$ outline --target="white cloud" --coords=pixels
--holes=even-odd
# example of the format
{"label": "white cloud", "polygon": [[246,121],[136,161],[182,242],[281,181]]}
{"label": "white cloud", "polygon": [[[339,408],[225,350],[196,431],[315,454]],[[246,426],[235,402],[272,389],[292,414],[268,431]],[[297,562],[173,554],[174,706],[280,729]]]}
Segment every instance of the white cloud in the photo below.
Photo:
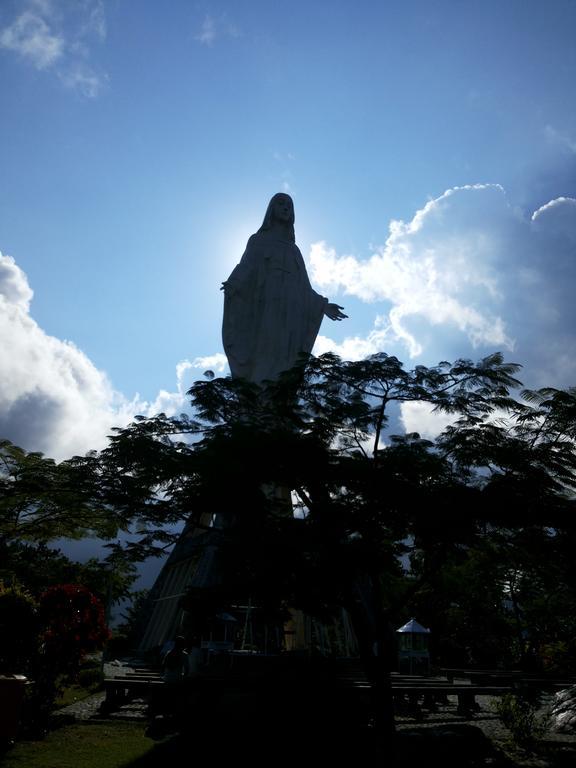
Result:
{"label": "white cloud", "polygon": [[186,395],[188,387],[185,383],[186,373],[195,366],[188,360],[182,360],[176,366],[176,391],[172,392],[165,390],[161,390],[153,401],[150,402],[142,401],[138,395],[131,401],[129,410],[135,415],[140,414],[147,416],[152,416],[159,413],[164,413],[169,416],[173,416],[187,409],[188,401]]}
{"label": "white cloud", "polygon": [[576,384],[576,311],[572,293],[576,275],[574,244],[576,237],[576,200],[560,196],[527,216],[511,205],[501,186],[489,184],[453,188],[429,202],[408,221],[391,221],[385,245],[374,247],[366,258],[338,253],[324,242],[313,243],[309,257],[311,278],[326,295],[346,294],[376,307],[377,313],[373,328],[366,337],[353,337],[337,343],[326,337],[318,338],[317,351],[333,350],[350,359],[383,350],[401,357],[408,353],[411,358],[424,357],[428,363],[461,355],[472,357],[499,349],[509,358],[524,364],[532,386]]}
{"label": "white cloud", "polygon": [[27,449],[41,451],[59,460],[104,446],[112,427],[127,425],[137,414],[150,415],[163,411],[171,416],[185,409],[187,403],[183,376],[192,365],[185,360],[177,365],[177,384],[175,392],[161,391],[153,402],[146,402],[137,395],[131,400],[114,390],[105,373],[97,369],[87,356],[74,344],[46,334],[31,317],[29,309],[33,293],[25,275],[12,258],[0,254],[0,434]]}
{"label": "white cloud", "polygon": [[24,313],[28,312],[33,295],[33,292],[29,285],[25,275],[17,266],[13,258],[9,256],[2,256],[0,253],[0,284],[1,290],[0,297],[0,301],[12,305],[15,309]]}
{"label": "white cloud", "polygon": [[82,65],[74,65],[60,74],[60,78],[64,85],[70,88],[78,91],[88,98],[93,98],[97,97],[106,81],[108,79],[86,68]]}
{"label": "white cloud", "polygon": [[545,128],[545,136],[550,143],[560,147],[572,154],[576,154],[576,139],[567,134],[560,131],[548,124]]}
{"label": "white cloud", "polygon": [[222,374],[228,367],[228,362],[226,356],[222,353],[215,353],[213,355],[195,358],[192,363],[188,363],[189,366],[197,369],[210,370],[216,371]]}
{"label": "white cloud", "polygon": [[211,45],[214,41],[216,37],[216,23],[214,18],[210,15],[206,15],[201,26],[201,28],[195,39],[196,39],[203,44],[207,45]]}
{"label": "white cloud", "polygon": [[87,11],[82,27],[81,35],[94,35],[101,40],[105,40],[107,33],[107,24],[104,6],[102,0],[93,0],[93,2],[85,3]]}
{"label": "white cloud", "polygon": [[554,235],[564,235],[576,241],[576,199],[567,197],[560,197],[550,201],[535,211],[532,216],[532,221],[535,226],[535,230],[540,232],[544,231]]}
{"label": "white cloud", "polygon": [[391,325],[383,316],[377,316],[373,328],[366,337],[355,336],[345,338],[343,342],[338,343],[326,336],[318,335],[313,350],[313,354],[318,356],[328,352],[334,353],[346,360],[358,360],[382,351],[394,337]]}
{"label": "white cloud", "polygon": [[456,421],[458,417],[453,414],[449,414],[438,412],[434,412],[432,406],[424,402],[406,402],[401,404],[400,409],[400,419],[407,434],[408,433],[418,432],[421,437],[432,440],[436,438],[445,428]]}
{"label": "white cloud", "polygon": [[[341,290],[366,302],[387,301],[393,305],[389,313],[390,327],[397,340],[403,340],[412,358],[422,353],[422,346],[408,328],[404,319],[418,314],[434,325],[453,325],[466,334],[474,346],[491,345],[512,349],[513,342],[506,332],[502,318],[487,309],[485,299],[498,300],[497,277],[484,256],[493,246],[493,238],[488,231],[479,230],[466,196],[479,191],[492,195],[503,196],[503,189],[497,185],[477,185],[449,190],[440,197],[427,203],[410,222],[391,221],[389,236],[384,246],[378,247],[368,260],[362,260],[350,255],[339,256],[323,242],[312,244],[310,256],[312,278],[321,288],[332,292]],[[473,224],[473,230],[462,228],[467,224]]]}
{"label": "white cloud", "polygon": [[0,48],[17,54],[38,69],[53,72],[66,87],[75,89],[83,95],[90,98],[97,96],[107,78],[86,62],[91,56],[93,41],[102,42],[106,36],[106,21],[103,0],[85,0],[72,4],[58,0],[28,0],[23,3],[24,9],[15,19],[0,31]]}
{"label": "white cloud", "polygon": [[280,174],[280,186],[282,191],[289,194],[292,192],[293,175],[290,166],[295,159],[295,155],[291,152],[286,153],[275,150],[272,154],[274,161],[283,167]]}
{"label": "white cloud", "polygon": [[218,39],[223,38],[237,38],[241,36],[239,28],[228,18],[227,14],[221,14],[217,17],[206,13],[199,31],[194,38],[203,45],[210,46]]}
{"label": "white cloud", "polygon": [[0,31],[0,47],[17,53],[29,61],[38,69],[44,69],[53,65],[61,58],[64,52],[65,42],[63,37],[55,33],[41,16],[31,11],[25,11],[9,26]]}

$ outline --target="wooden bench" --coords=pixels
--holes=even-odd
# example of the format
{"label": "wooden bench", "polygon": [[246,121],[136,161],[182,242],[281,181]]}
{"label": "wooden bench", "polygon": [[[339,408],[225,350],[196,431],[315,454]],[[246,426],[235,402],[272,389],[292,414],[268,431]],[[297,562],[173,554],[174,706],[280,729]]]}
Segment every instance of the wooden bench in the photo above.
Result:
{"label": "wooden bench", "polygon": [[159,672],[151,673],[143,673],[127,672],[124,674],[112,675],[110,679],[117,679],[140,680],[155,680],[162,679],[163,675]]}
{"label": "wooden bench", "polygon": [[477,695],[500,696],[511,692],[512,688],[508,686],[486,686],[466,685],[462,686],[448,683],[439,685],[418,685],[414,683],[409,685],[399,684],[392,684],[392,694],[398,698],[407,696],[411,708],[415,713],[419,711],[419,699],[422,695],[424,700],[422,706],[434,711],[438,698],[453,695],[457,696],[458,701],[457,714],[468,717],[478,709],[475,699]]}
{"label": "wooden bench", "polygon": [[516,675],[521,674],[520,670],[485,669],[461,668],[439,668],[440,673],[445,676],[448,681],[452,683],[455,678],[467,679],[471,680],[473,676],[477,680],[484,678],[503,677],[510,678]]}
{"label": "wooden bench", "polygon": [[[458,701],[457,711],[459,715],[470,717],[478,708],[476,701],[476,695],[500,696],[515,690],[511,680],[502,684],[490,683],[484,685],[468,684],[456,685],[450,680],[440,677],[409,675],[391,673],[389,680],[391,691],[398,704],[407,699],[409,709],[415,716],[420,716],[422,708],[435,712],[439,703],[448,703],[447,697],[453,695],[457,697]],[[337,681],[342,689],[365,691],[371,689],[371,684],[364,678],[359,675],[346,674],[338,676]]]}
{"label": "wooden bench", "polygon": [[[416,713],[420,712],[419,699],[423,698],[422,707],[431,711],[435,709],[439,701],[446,702],[449,695],[458,697],[458,714],[469,716],[476,710],[475,696],[480,695],[498,696],[513,690],[513,685],[458,685],[439,678],[393,674],[390,680],[392,694],[397,700],[407,698],[411,710]],[[106,695],[100,711],[108,713],[115,710],[135,697],[140,697],[150,701],[161,701],[163,695],[168,691],[159,671],[142,671],[136,672],[128,670],[125,674],[107,678],[102,682]],[[212,673],[202,674],[202,684],[215,691],[248,688],[255,691],[261,686],[275,685],[274,679],[269,677],[255,678],[251,675]],[[358,676],[345,675],[325,680],[326,684],[346,694],[356,692],[363,694],[371,691],[373,685],[366,679]],[[283,685],[287,682],[278,680],[277,685]]]}
{"label": "wooden bench", "polygon": [[144,679],[134,676],[124,675],[116,677],[104,679],[103,686],[106,696],[100,707],[101,712],[106,713],[112,712],[135,697],[136,696],[149,700],[166,686],[162,679],[154,679],[150,678]]}
{"label": "wooden bench", "polygon": [[[475,699],[476,695],[484,695],[499,696],[515,690],[511,682],[502,685],[490,684],[481,686],[473,684],[457,685],[444,678],[403,675],[393,673],[390,677],[390,686],[392,694],[397,701],[407,698],[410,710],[418,714],[421,708],[419,703],[422,698],[422,708],[434,711],[439,703],[446,703],[450,695],[456,696],[458,700],[458,714],[468,716],[478,709]],[[340,677],[338,681],[343,688],[363,690],[370,689],[372,685],[365,679],[354,678],[350,677]]]}
{"label": "wooden bench", "polygon": [[473,685],[487,686],[510,685],[513,689],[534,688],[545,690],[556,690],[576,684],[576,676],[559,676],[555,674],[538,672],[533,673],[515,670],[489,669],[485,670],[465,669],[460,668],[456,669],[445,668],[440,671],[445,672],[448,682],[452,683],[456,677],[470,680]]}

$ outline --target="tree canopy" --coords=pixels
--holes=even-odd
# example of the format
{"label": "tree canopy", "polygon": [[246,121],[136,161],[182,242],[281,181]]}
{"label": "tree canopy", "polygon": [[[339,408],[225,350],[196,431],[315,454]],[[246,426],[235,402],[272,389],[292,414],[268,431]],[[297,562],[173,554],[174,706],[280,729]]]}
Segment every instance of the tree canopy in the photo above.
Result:
{"label": "tree canopy", "polygon": [[123,557],[117,557],[114,551],[102,560],[94,557],[83,563],[75,562],[61,552],[57,545],[64,539],[81,539],[87,537],[108,541],[114,538],[120,530],[128,528],[128,521],[121,520],[117,513],[99,494],[93,469],[92,456],[78,457],[59,463],[38,453],[26,451],[3,439],[0,443],[0,578],[7,583],[14,581],[23,585],[37,596],[50,587],[62,583],[75,583],[84,585],[105,602],[116,601],[126,594],[136,578],[136,566]]}
{"label": "tree canopy", "polygon": [[[471,661],[527,659],[528,653],[573,655],[574,574],[576,455],[576,389],[525,391],[517,377],[520,367],[495,354],[476,362],[465,360],[406,370],[398,359],[382,354],[351,363],[330,354],[308,360],[263,390],[240,380],[208,376],[190,389],[194,416],[140,418],[114,434],[106,450],[59,465],[4,445],[5,468],[2,533],[6,536],[49,538],[49,519],[60,536],[121,530],[137,531],[139,539],[113,548],[112,556],[137,561],[167,548],[185,524],[200,526],[212,519],[220,531],[222,560],[227,583],[272,610],[288,605],[325,617],[342,605],[352,609],[365,599],[362,584],[371,583],[371,595],[388,621],[400,624],[413,613],[433,630],[439,659],[457,656]],[[450,424],[434,439],[403,431],[399,418],[414,402],[450,416]]]}

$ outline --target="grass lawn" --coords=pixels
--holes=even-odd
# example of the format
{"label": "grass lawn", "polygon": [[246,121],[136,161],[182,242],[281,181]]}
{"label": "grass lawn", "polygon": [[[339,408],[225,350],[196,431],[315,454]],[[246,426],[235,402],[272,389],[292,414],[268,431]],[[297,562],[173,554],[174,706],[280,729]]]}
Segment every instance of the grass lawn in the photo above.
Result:
{"label": "grass lawn", "polygon": [[60,708],[76,702],[88,697],[102,688],[102,669],[100,660],[91,658],[84,661],[81,668],[76,682],[67,685],[58,697],[55,703],[56,708]]}
{"label": "grass lawn", "polygon": [[78,723],[51,732],[44,740],[31,742],[21,741],[0,760],[1,768],[121,768],[144,756],[156,746],[155,742],[144,736],[144,724],[136,723]]}
{"label": "grass lawn", "polygon": [[57,699],[55,703],[55,708],[61,708],[75,703],[91,696],[99,690],[99,686],[95,685],[88,688],[83,687],[79,685],[74,684],[67,687]]}

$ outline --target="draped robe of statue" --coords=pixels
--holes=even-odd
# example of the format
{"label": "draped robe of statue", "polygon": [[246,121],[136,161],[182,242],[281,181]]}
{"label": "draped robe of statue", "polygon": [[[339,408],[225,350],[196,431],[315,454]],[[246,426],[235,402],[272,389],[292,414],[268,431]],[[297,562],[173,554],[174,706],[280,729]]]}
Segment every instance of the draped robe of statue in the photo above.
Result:
{"label": "draped robe of statue", "polygon": [[290,369],[302,356],[310,353],[319,330],[328,300],[316,292],[311,286],[301,252],[293,241],[281,239],[273,232],[261,232],[251,236],[241,260],[225,283],[223,330],[223,342],[233,378],[241,378],[260,384],[267,380],[274,380],[284,371]]}

